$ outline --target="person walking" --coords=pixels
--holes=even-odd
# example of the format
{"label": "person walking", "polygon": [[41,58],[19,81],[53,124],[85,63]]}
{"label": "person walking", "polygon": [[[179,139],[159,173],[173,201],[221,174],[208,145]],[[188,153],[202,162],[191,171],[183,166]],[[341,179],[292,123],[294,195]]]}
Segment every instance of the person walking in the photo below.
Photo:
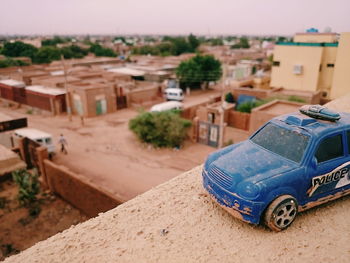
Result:
{"label": "person walking", "polygon": [[67,151],[66,146],[68,145],[66,140],[64,136],[62,135],[64,134],[60,134],[59,143],[61,146],[61,152],[65,154],[67,154]]}

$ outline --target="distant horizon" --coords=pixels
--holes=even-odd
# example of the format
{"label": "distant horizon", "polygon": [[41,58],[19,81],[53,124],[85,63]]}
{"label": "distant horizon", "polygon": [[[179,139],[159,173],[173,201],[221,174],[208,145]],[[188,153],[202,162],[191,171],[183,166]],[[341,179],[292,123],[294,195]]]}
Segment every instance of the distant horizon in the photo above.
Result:
{"label": "distant horizon", "polygon": [[337,33],[350,32],[350,20],[347,15],[350,8],[350,0],[338,0],[321,2],[317,0],[297,0],[286,2],[278,0],[266,0],[262,1],[252,0],[175,0],[145,0],[141,1],[133,0],[124,1],[106,0],[63,0],[59,1],[49,0],[15,0],[2,3],[2,14],[0,18],[0,35],[6,36],[13,35],[26,35],[30,36],[55,35],[183,35],[189,34],[211,36],[223,35],[272,36],[291,36],[312,27],[316,28],[321,32],[328,28]]}

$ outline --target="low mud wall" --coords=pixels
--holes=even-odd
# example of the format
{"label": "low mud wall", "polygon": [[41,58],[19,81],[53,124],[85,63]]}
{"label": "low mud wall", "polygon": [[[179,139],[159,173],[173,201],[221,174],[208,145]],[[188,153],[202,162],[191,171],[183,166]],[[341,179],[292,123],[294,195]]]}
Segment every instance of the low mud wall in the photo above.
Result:
{"label": "low mud wall", "polygon": [[99,213],[107,211],[121,204],[122,202],[106,191],[94,185],[84,177],[71,171],[66,166],[57,165],[48,160],[44,160],[44,168],[45,170],[44,181],[52,192],[57,194],[65,200],[86,214],[91,217],[97,216]]}
{"label": "low mud wall", "polygon": [[244,130],[248,131],[249,129],[250,118],[250,114],[236,111],[230,111],[228,117],[228,126],[234,127],[235,128]]}

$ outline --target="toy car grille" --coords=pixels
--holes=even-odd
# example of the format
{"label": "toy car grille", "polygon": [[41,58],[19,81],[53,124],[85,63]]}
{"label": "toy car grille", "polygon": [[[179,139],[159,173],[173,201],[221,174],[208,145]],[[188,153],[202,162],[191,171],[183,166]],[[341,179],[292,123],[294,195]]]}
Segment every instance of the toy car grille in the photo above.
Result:
{"label": "toy car grille", "polygon": [[208,177],[215,183],[220,186],[224,188],[229,188],[232,184],[232,178],[228,175],[213,165],[211,165],[208,172]]}

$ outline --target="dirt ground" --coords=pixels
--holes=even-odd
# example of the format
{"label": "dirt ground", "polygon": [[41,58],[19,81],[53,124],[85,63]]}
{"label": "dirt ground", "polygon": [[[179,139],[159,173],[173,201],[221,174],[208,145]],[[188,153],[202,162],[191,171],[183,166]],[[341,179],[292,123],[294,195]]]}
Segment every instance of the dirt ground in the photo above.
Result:
{"label": "dirt ground", "polygon": [[30,247],[39,241],[44,240],[70,227],[71,226],[89,219],[79,211],[68,204],[59,198],[51,195],[40,195],[41,209],[41,213],[36,217],[29,216],[27,208],[20,207],[16,197],[18,192],[18,188],[13,181],[7,181],[0,183],[0,261],[10,255],[15,254]]}
{"label": "dirt ground", "polygon": [[[186,141],[183,148],[179,150],[169,149],[155,149],[139,142],[135,136],[128,128],[128,121],[139,113],[134,109],[124,109],[107,115],[86,119],[83,127],[78,117],[73,116],[73,121],[69,122],[67,116],[47,116],[39,114],[26,114],[26,109],[22,108],[16,110],[2,107],[1,111],[13,117],[27,117],[29,126],[45,131],[53,135],[58,150],[57,140],[60,134],[64,134],[68,143],[68,155],[58,153],[54,158],[54,162],[66,165],[72,170],[87,177],[97,184],[106,189],[123,201],[128,200],[148,190],[153,187],[170,179],[204,162],[208,154],[216,149],[211,147]],[[210,96],[217,95],[218,91],[197,92],[185,98],[184,105],[189,105],[207,100]]]}

